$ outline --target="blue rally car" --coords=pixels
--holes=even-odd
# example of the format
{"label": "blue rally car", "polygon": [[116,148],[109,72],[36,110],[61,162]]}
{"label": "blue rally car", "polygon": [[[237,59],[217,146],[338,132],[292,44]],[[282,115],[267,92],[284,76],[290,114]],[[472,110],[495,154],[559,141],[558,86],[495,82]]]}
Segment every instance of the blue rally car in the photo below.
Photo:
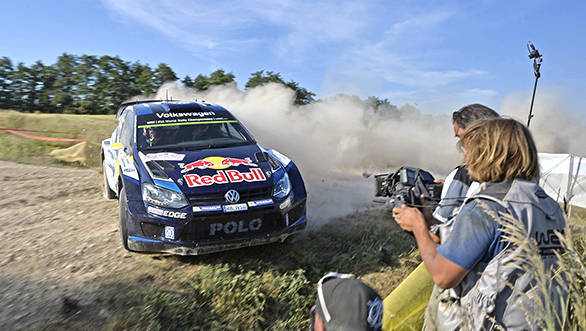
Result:
{"label": "blue rally car", "polygon": [[109,198],[119,198],[119,219],[122,244],[128,250],[146,252],[164,252],[183,255],[196,255],[280,241],[306,227],[306,190],[298,168],[290,159],[275,150],[261,147],[239,121],[229,111],[219,106],[201,102],[141,101],[121,104],[117,113],[118,125],[111,137],[102,142],[102,154],[105,194]]}

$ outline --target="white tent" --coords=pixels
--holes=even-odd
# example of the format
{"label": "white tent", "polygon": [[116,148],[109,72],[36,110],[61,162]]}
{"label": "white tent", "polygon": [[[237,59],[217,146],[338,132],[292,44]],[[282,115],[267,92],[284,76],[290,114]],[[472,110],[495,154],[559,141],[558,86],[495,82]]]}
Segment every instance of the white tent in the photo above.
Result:
{"label": "white tent", "polygon": [[551,197],[555,199],[563,205],[567,205],[567,209],[571,205],[579,206],[586,209],[586,158],[569,154],[561,154],[539,153],[539,159],[541,174],[540,184]]}

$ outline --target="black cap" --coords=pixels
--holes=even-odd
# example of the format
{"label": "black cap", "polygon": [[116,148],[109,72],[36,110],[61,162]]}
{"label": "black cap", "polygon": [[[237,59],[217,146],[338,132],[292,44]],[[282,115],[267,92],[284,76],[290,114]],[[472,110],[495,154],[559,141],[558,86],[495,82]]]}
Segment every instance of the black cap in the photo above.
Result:
{"label": "black cap", "polygon": [[326,330],[330,331],[381,330],[383,313],[383,303],[381,298],[374,289],[350,275],[344,274],[330,273],[322,278],[318,284],[318,297],[316,300],[316,311],[324,322]]}

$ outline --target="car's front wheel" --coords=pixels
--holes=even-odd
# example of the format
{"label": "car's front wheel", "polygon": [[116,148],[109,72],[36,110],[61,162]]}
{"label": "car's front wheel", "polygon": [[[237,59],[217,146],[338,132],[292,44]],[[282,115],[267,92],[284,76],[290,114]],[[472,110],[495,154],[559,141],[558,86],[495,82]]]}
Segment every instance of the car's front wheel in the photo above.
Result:
{"label": "car's front wheel", "polygon": [[103,172],[104,188],[104,197],[108,199],[115,199],[116,195],[114,191],[110,188],[106,172],[107,166],[105,158],[103,161],[102,168]]}
{"label": "car's front wheel", "polygon": [[128,230],[127,226],[128,216],[128,209],[127,200],[124,188],[120,189],[119,204],[119,218],[120,234],[123,247],[127,250],[129,250],[128,243]]}

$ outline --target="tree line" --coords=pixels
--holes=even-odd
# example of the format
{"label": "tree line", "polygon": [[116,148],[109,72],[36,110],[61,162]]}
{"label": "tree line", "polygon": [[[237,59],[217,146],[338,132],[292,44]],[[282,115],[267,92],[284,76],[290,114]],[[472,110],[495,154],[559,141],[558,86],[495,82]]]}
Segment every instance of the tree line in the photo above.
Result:
{"label": "tree line", "polygon": [[[28,67],[22,63],[14,65],[8,57],[0,57],[0,109],[13,109],[30,112],[37,111],[52,113],[102,114],[115,113],[117,105],[134,96],[154,94],[164,82],[180,80],[177,74],[165,62],[152,69],[148,64],[126,61],[116,56],[75,55],[63,53],[54,65],[44,65],[40,60]],[[297,82],[284,80],[278,72],[260,70],[251,74],[245,86],[248,89],[271,82],[283,84],[295,91],[295,104],[300,105],[308,104],[315,101],[315,94],[300,86]],[[186,86],[198,90],[206,90],[212,86],[235,83],[235,76],[230,72],[219,69],[209,75],[198,74],[194,79],[187,75],[179,81]]]}

